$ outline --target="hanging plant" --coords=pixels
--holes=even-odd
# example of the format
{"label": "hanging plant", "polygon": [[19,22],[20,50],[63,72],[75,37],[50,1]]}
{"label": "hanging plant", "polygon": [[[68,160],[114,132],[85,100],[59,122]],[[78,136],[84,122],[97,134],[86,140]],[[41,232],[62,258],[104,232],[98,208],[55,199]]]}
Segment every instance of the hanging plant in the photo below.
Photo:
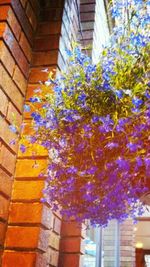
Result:
{"label": "hanging plant", "polygon": [[[150,68],[149,57],[150,51],[149,34],[149,24],[150,19],[149,8],[149,1],[139,0],[128,0],[122,1],[116,0],[111,11],[118,26],[114,30],[109,45],[102,51],[98,64],[93,64],[90,57],[86,55],[80,47],[75,45],[72,51],[67,51],[69,58],[68,70],[55,79],[50,74],[47,82],[42,86],[40,92],[30,99],[31,103],[41,102],[41,108],[32,113],[35,135],[30,137],[31,142],[39,144],[48,150],[49,162],[46,172],[47,180],[47,185],[44,191],[44,198],[56,211],[60,206],[62,215],[69,218],[73,216],[77,221],[81,222],[87,219],[91,221],[91,224],[106,225],[112,219],[124,220],[129,216],[134,218],[143,211],[142,205],[139,200],[141,195],[148,190],[146,186],[150,171],[150,106],[149,102],[150,96],[150,85],[149,78]],[[25,150],[24,143],[21,150]]]}

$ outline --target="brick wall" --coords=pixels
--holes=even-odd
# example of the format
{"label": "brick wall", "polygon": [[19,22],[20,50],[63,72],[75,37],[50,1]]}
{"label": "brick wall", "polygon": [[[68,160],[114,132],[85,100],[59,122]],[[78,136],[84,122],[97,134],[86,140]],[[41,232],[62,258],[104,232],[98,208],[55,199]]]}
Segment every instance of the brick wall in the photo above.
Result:
{"label": "brick wall", "polygon": [[[26,3],[27,1],[19,1],[0,0],[0,246],[1,256],[3,249],[8,217],[9,205],[11,196],[11,192],[16,161],[16,156],[18,149],[18,135],[9,131],[9,126],[14,120],[13,114],[15,114],[15,118],[17,122],[18,126],[20,126],[22,119],[23,105],[26,92],[27,82],[29,71],[29,67],[31,59],[31,52],[33,36],[36,26],[36,17],[35,9],[37,6],[32,6],[33,1]],[[17,140],[15,145],[10,145],[11,140]]]}

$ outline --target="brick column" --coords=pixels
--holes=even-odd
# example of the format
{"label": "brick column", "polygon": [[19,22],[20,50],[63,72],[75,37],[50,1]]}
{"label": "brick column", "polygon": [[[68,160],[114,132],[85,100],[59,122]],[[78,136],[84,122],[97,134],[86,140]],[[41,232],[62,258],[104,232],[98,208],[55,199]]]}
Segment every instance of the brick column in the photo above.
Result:
{"label": "brick column", "polygon": [[132,220],[129,220],[129,219],[120,225],[120,267],[135,267],[135,239],[134,226]]}
{"label": "brick column", "polygon": [[62,221],[61,233],[60,248],[59,267],[71,267],[69,266],[76,267],[81,267],[83,266],[83,262],[84,246],[85,231],[83,226],[77,224],[76,222],[72,221],[69,223],[65,221]]}
{"label": "brick column", "polygon": [[[14,121],[14,115],[19,128],[21,124],[24,100],[26,92],[27,82],[31,57],[31,49],[33,37],[33,33],[36,27],[36,18],[33,11],[31,15],[32,6],[29,3],[25,6],[25,1],[0,0],[0,252],[1,255],[4,247],[4,242],[7,225],[9,204],[11,196],[11,191],[16,161],[16,156],[18,149],[18,136],[9,130],[9,125]],[[16,144],[11,146],[10,142],[14,139],[16,139]]]}

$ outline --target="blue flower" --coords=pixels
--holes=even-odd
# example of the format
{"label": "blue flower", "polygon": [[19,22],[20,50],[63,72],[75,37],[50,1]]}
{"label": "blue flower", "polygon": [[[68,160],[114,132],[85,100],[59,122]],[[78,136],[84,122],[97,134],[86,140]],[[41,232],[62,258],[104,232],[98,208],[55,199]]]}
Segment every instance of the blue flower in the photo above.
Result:
{"label": "blue flower", "polygon": [[38,97],[32,97],[28,100],[33,103],[40,102],[41,102],[40,98]]}
{"label": "blue flower", "polygon": [[9,128],[11,132],[16,133],[17,131],[17,129],[15,125],[10,125]]}
{"label": "blue flower", "polygon": [[115,93],[116,95],[120,100],[123,96],[123,91],[121,90],[116,90]]}
{"label": "blue flower", "polygon": [[31,118],[32,116],[34,120],[38,122],[41,120],[41,115],[36,112],[34,112],[31,114]]}
{"label": "blue flower", "polygon": [[24,105],[24,111],[26,112],[30,112],[30,106],[28,105]]}
{"label": "blue flower", "polygon": [[133,105],[137,108],[138,108],[143,104],[143,100],[136,97],[135,96],[132,100]]}

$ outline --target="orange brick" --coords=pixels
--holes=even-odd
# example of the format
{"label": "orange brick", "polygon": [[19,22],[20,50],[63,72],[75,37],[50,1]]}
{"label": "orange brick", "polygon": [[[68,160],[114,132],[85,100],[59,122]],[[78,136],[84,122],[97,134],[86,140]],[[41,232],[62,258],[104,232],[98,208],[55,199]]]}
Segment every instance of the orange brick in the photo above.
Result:
{"label": "orange brick", "polygon": [[24,249],[28,248],[33,249],[38,249],[38,248],[44,251],[47,249],[48,243],[48,231],[46,230],[44,230],[39,227],[35,227],[13,226],[9,226],[7,230],[5,242],[6,249],[7,248],[11,247],[16,248],[24,248]]}
{"label": "orange brick", "polygon": [[32,83],[37,83],[39,84],[35,86],[37,87],[40,87],[39,81],[42,81],[43,82],[47,80],[48,76],[49,71],[50,73],[51,71],[54,72],[54,76],[56,72],[55,70],[57,67],[57,65],[52,66],[54,67],[49,67],[48,69],[48,73],[45,73],[47,72],[43,72],[41,71],[45,68],[44,67],[40,68],[32,68],[30,71],[29,78],[29,82]]}
{"label": "orange brick", "polygon": [[10,6],[0,6],[0,21],[2,21],[7,20],[8,14],[8,12],[10,8]]}
{"label": "orange brick", "polygon": [[10,207],[9,222],[10,223],[36,223],[40,224],[41,222],[43,205],[40,203],[12,203]]}
{"label": "orange brick", "polygon": [[0,222],[0,245],[3,245],[4,241],[6,228],[6,224],[2,222]]}
{"label": "orange brick", "polygon": [[0,37],[3,37],[3,35],[6,29],[6,25],[8,24],[4,23],[0,23]]}
{"label": "orange brick", "polygon": [[27,4],[26,13],[29,20],[34,30],[36,30],[37,22],[35,14],[32,8],[32,7],[29,2]]}
{"label": "orange brick", "polygon": [[38,84],[37,86],[37,84],[33,85],[28,84],[26,98],[27,102],[31,97],[33,97],[35,94],[34,90],[40,88]]}
{"label": "orange brick", "polygon": [[6,115],[8,103],[8,98],[7,97],[1,89],[0,90],[0,112],[4,115]]}
{"label": "orange brick", "polygon": [[34,177],[33,178],[37,177],[39,180],[39,176],[42,171],[43,173],[45,169],[46,171],[47,164],[47,160],[37,160],[36,163],[36,167],[35,165],[35,161],[30,159],[31,160],[25,159],[21,160],[18,160],[16,166],[16,177],[18,178],[27,177],[25,178],[30,178]]}
{"label": "orange brick", "polygon": [[10,196],[12,187],[13,179],[10,177],[0,168],[0,191],[4,193],[5,195]]}
{"label": "orange brick", "polygon": [[14,105],[10,102],[9,102],[7,115],[7,119],[12,125],[14,122],[14,118],[15,118],[18,128],[19,128],[22,122],[22,116],[17,110]]}
{"label": "orange brick", "polygon": [[9,200],[4,197],[5,196],[0,195],[0,219],[7,220],[8,216],[9,201]]}
{"label": "orange brick", "polygon": [[24,76],[20,70],[17,65],[16,65],[13,77],[13,79],[19,88],[20,90],[23,94],[24,95],[25,95],[27,86],[27,81]]}
{"label": "orange brick", "polygon": [[7,95],[21,112],[23,107],[23,102],[24,100],[21,94],[16,86],[4,68],[0,63],[0,85],[6,93]]}
{"label": "orange brick", "polygon": [[[9,128],[9,126],[5,120],[4,119],[0,119],[0,136],[3,141],[10,147],[12,151],[17,152],[18,148],[18,138],[17,134],[13,133]],[[12,140],[16,140],[16,143],[14,145],[10,145],[10,143]]]}
{"label": "orange brick", "polygon": [[40,180],[34,181],[19,181],[15,180],[14,183],[14,189],[12,193],[12,197],[13,201],[19,201],[17,200],[28,201],[39,201],[41,199],[42,195],[42,191],[44,187],[45,182]]}
{"label": "orange brick", "polygon": [[8,17],[7,19],[8,23],[10,26],[17,40],[19,40],[20,35],[21,31],[21,28],[19,23],[14,13],[11,8],[9,8]]}
{"label": "orange brick", "polygon": [[7,231],[5,243],[6,247],[10,247],[31,248],[37,248],[38,244],[38,241],[40,232],[40,228],[38,227],[25,227],[9,226]]}
{"label": "orange brick", "polygon": [[[16,224],[21,223],[26,223],[41,224],[46,227],[50,229],[53,225],[53,216],[52,212],[47,206],[42,204],[43,203],[12,203],[10,207],[9,222],[10,223]],[[24,183],[23,181],[22,184]]]}
{"label": "orange brick", "polygon": [[53,50],[55,51],[43,52],[34,52],[33,55],[32,64],[35,66],[42,66],[53,65],[57,64],[58,54],[58,50]]}
{"label": "orange brick", "polygon": [[3,41],[0,41],[0,59],[5,67],[8,71],[12,76],[13,72],[15,66],[15,62],[9,51]]}
{"label": "orange brick", "polygon": [[22,31],[20,41],[19,43],[23,51],[29,62],[31,61],[32,52],[31,47],[26,37],[25,36],[25,35]]}
{"label": "orange brick", "polygon": [[4,167],[5,169],[9,171],[10,174],[13,174],[15,169],[16,157],[15,155],[14,155],[3,145],[0,152],[0,165]]}
{"label": "orange brick", "polygon": [[3,257],[2,266],[5,267],[31,267],[35,266],[36,257],[36,253],[28,252],[22,252],[9,251],[5,250]]}

